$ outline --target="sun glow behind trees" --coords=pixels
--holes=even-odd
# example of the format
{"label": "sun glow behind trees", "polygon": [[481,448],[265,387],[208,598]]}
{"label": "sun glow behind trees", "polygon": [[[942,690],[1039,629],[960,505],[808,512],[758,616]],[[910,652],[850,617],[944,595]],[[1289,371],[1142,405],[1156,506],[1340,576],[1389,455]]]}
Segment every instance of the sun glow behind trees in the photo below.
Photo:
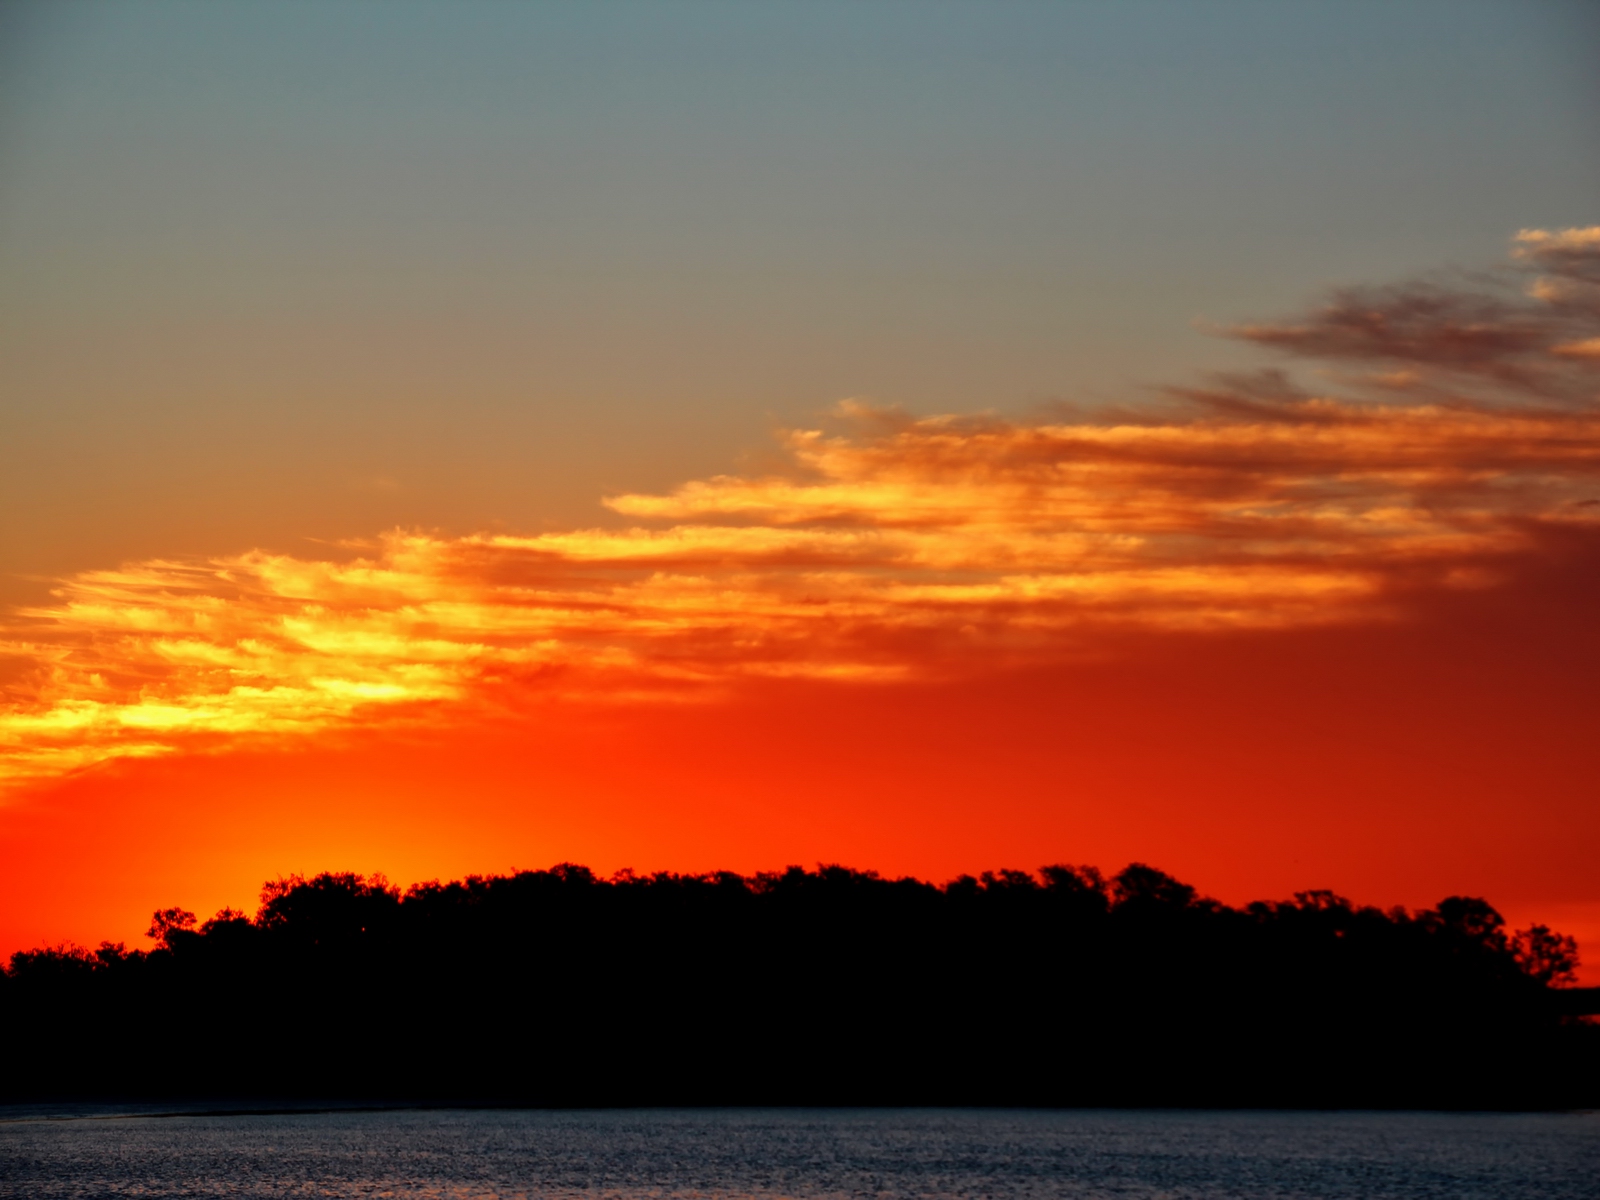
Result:
{"label": "sun glow behind trees", "polygon": [[[919,417],[849,402],[823,427],[788,431],[781,465],[606,500],[633,527],[459,536],[403,530],[313,556],[250,551],[206,559],[137,561],[60,580],[53,599],[7,619],[0,769],[9,815],[9,885],[81,907],[0,931],[15,949],[63,936],[112,937],[150,905],[94,898],[49,867],[69,859],[101,881],[139,870],[188,873],[196,906],[234,902],[265,872],[360,866],[412,879],[581,857],[603,868],[762,869],[819,858],[932,876],[1042,856],[1159,861],[1233,900],[1327,881],[1364,897],[1423,903],[1450,889],[1489,893],[1520,922],[1548,919],[1592,941],[1600,927],[1589,893],[1592,621],[1600,476],[1600,234],[1588,229],[1520,234],[1510,266],[1490,275],[1343,292],[1305,316],[1233,330],[1292,366],[1178,388],[1145,407],[1008,420],[988,415]],[[1560,917],[1527,906],[1539,896],[1570,906]]]}

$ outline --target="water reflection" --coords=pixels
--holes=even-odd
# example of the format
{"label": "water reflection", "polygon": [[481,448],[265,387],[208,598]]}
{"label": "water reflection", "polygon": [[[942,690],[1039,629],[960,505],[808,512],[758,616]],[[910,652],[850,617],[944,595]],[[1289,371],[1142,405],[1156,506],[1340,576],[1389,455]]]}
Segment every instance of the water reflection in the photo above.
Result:
{"label": "water reflection", "polygon": [[461,1200],[528,1198],[744,1200],[751,1197],[995,1198],[1034,1197],[1195,1200],[1317,1197],[1322,1200],[1448,1197],[1453,1200],[1593,1200],[1600,1175],[1600,1114],[1247,1113],[945,1110],[857,1111],[344,1111],[164,1116],[12,1109],[0,1121],[0,1197],[433,1197]]}

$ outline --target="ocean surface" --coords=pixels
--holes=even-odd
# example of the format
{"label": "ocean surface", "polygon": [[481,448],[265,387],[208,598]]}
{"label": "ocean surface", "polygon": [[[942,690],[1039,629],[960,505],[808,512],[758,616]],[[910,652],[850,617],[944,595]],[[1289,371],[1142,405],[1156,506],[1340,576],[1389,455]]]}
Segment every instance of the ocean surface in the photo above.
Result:
{"label": "ocean surface", "polygon": [[583,1111],[434,1110],[171,1114],[0,1108],[0,1197],[424,1197],[448,1200],[525,1197],[644,1198],[958,1197],[1187,1198],[1301,1198],[1499,1200],[1596,1200],[1600,1195],[1600,1114],[1295,1113],[948,1110],[641,1110]]}

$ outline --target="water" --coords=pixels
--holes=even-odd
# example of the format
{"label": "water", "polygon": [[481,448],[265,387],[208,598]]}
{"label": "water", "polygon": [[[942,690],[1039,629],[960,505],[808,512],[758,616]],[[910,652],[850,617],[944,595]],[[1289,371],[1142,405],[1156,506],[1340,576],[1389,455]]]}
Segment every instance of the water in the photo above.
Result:
{"label": "water", "polygon": [[1144,1200],[1448,1198],[1452,1200],[1597,1200],[1600,1196],[1600,1114],[1420,1114],[938,1110],[418,1111],[48,1117],[20,1110],[0,1111],[0,1197],[425,1197],[446,1200],[534,1197],[634,1200],[837,1197],[1110,1198]]}

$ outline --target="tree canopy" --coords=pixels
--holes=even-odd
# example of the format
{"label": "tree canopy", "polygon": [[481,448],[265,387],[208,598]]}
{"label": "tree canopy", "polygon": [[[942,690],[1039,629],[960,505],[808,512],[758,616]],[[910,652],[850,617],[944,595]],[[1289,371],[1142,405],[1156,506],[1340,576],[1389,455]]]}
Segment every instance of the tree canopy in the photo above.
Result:
{"label": "tree canopy", "polygon": [[202,1094],[541,1103],[920,1103],[1538,1106],[1600,1103],[1600,1030],[1575,1016],[1595,990],[1572,989],[1575,943],[1541,925],[1513,934],[1486,900],[1453,896],[1420,913],[1358,906],[1326,890],[1230,908],[1155,868],[1135,863],[1107,880],[1094,868],[1059,865],[964,876],[942,885],[831,866],[763,874],[620,874],[605,880],[578,864],[548,869],[394,888],[384,877],[336,872],[267,882],[254,916],[226,908],[205,921],[177,906],[153,914],[150,949],[57,947],[15,954],[0,978],[0,1018],[11,1035],[0,1084],[9,1096]]}

